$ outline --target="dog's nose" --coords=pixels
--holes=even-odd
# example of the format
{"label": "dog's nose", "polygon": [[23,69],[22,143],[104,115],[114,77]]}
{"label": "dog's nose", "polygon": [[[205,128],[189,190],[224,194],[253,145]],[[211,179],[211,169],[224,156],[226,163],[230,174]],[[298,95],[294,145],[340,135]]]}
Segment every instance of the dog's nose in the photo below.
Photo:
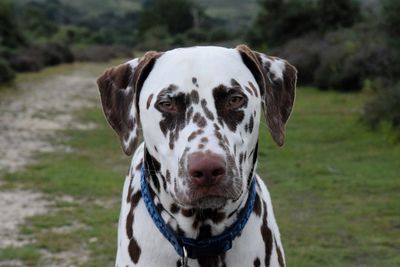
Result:
{"label": "dog's nose", "polygon": [[225,175],[226,171],[226,166],[225,161],[222,157],[218,155],[213,153],[208,153],[196,152],[189,155],[188,162],[188,171],[191,179],[194,184],[198,186],[211,186],[219,183]]}

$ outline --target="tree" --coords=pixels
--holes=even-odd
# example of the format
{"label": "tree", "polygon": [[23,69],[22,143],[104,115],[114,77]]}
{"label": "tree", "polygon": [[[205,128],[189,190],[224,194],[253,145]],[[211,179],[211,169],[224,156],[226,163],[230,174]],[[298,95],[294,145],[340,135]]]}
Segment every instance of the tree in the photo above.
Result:
{"label": "tree", "polygon": [[319,0],[317,9],[319,20],[319,25],[320,31],[325,32],[331,30],[335,30],[344,27],[348,27],[352,26],[355,22],[359,20],[361,15],[360,10],[360,3],[353,0]]}
{"label": "tree", "polygon": [[156,0],[152,1],[148,1],[139,17],[139,23],[138,27],[141,34],[143,34],[148,30],[152,28],[161,26],[165,26],[170,34],[182,33],[190,29],[194,26],[194,17],[192,11],[194,7],[191,2],[184,0]]}
{"label": "tree", "polygon": [[266,44],[270,46],[275,46],[282,44],[291,39],[298,37],[302,35],[316,30],[318,25],[317,24],[316,8],[314,2],[310,0],[290,0],[286,1],[282,0],[264,0],[260,2],[260,12],[257,17],[252,31],[248,35],[248,40],[254,45],[259,45]]}
{"label": "tree", "polygon": [[400,1],[396,0],[386,0],[383,2],[382,11],[382,18],[383,22],[382,24],[383,28],[387,34],[388,36],[387,37],[390,45],[393,45],[400,53]]}
{"label": "tree", "polygon": [[5,47],[14,49],[26,43],[25,39],[15,17],[15,13],[12,5],[7,2],[0,2],[0,47]]}
{"label": "tree", "polygon": [[331,30],[335,30],[344,27],[351,27],[360,17],[360,7],[359,3],[353,0],[320,0],[316,1],[312,0],[262,0],[260,3],[260,12],[251,31],[248,35],[248,40],[254,45],[259,45],[266,44],[270,46],[275,46],[283,44],[292,39],[309,34],[314,33],[321,35]]}

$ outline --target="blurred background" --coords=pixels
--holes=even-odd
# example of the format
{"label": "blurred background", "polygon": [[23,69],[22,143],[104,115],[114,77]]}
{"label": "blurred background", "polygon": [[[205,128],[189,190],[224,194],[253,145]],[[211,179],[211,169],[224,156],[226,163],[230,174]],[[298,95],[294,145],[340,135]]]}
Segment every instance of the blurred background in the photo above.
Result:
{"label": "blurred background", "polygon": [[263,123],[260,139],[261,145],[258,168],[270,189],[287,256],[288,266],[400,266],[400,0],[390,0],[109,0],[0,0],[0,266],[112,266],[116,247],[116,226],[119,210],[119,198],[129,159],[123,156],[116,137],[106,124],[101,111],[95,81],[104,69],[141,55],[148,50],[167,50],[171,48],[198,45],[217,45],[231,47],[244,43],[260,52],[286,59],[298,69],[298,93],[293,115],[287,127],[287,144],[280,150],[273,145]]}

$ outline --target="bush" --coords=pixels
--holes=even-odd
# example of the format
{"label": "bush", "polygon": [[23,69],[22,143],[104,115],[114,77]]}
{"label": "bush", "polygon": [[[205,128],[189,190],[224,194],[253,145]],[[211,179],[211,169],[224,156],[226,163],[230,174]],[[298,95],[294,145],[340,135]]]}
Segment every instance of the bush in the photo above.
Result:
{"label": "bush", "polygon": [[314,83],[314,74],[315,70],[319,67],[320,63],[320,56],[324,49],[325,42],[318,37],[309,35],[309,36],[294,39],[290,41],[276,49],[271,50],[270,55],[276,55],[287,60],[292,64],[298,69],[298,83],[301,85],[308,85]]}
{"label": "bush", "polygon": [[59,64],[64,63],[69,63],[74,61],[74,59],[73,55],[71,51],[68,47],[61,45],[57,43],[47,43],[43,44],[40,44],[33,47],[33,49],[37,49],[40,52],[43,59],[43,62],[45,66],[50,66]]}
{"label": "bush", "polygon": [[83,61],[102,62],[107,61],[111,59],[116,58],[133,57],[133,53],[131,49],[123,46],[106,46],[94,45],[92,46],[84,46],[74,47],[72,50],[76,61]]}
{"label": "bush", "polygon": [[150,29],[145,32],[142,38],[141,42],[138,43],[136,48],[143,51],[150,50],[166,50],[170,49],[173,45],[173,41],[174,41],[168,32],[167,28],[162,26],[158,26]]}
{"label": "bush", "polygon": [[385,89],[380,89],[376,97],[370,102],[366,104],[362,118],[369,126],[373,128],[377,128],[382,122],[389,122],[392,127],[400,134],[400,82],[396,82],[398,83]]}
{"label": "bush", "polygon": [[384,0],[382,6],[382,13],[383,21],[382,25],[384,30],[387,32],[389,41],[393,46],[400,50],[400,26],[399,28],[400,20],[400,1],[396,0]]}
{"label": "bush", "polygon": [[19,49],[7,57],[11,66],[15,71],[21,72],[32,71],[37,71],[41,69],[46,66],[50,66],[55,65],[62,63],[67,63],[72,62],[74,58],[72,53],[68,47],[55,43],[47,43],[43,44],[38,44],[32,45],[28,47]]}
{"label": "bush", "polygon": [[8,62],[0,58],[0,84],[11,80],[15,77],[15,73],[14,72],[9,65]]}
{"label": "bush", "polygon": [[155,27],[165,26],[169,34],[173,34],[182,33],[190,29],[194,26],[194,18],[192,10],[194,6],[191,1],[183,0],[155,0],[153,1],[148,1],[144,8],[139,17],[139,21],[138,25],[139,31],[142,34],[151,29]]}
{"label": "bush", "polygon": [[248,41],[252,44],[258,46],[265,44],[272,46],[276,46],[284,43],[292,39],[317,30],[318,28],[318,19],[316,7],[314,1],[308,0],[292,0],[288,1],[276,0],[264,0],[260,2],[260,11],[253,26],[247,36]]}

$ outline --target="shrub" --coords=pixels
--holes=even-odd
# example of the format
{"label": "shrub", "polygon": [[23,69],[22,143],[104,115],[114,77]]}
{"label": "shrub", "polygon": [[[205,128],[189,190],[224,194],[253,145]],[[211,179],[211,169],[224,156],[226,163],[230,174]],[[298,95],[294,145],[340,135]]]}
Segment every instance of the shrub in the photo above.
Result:
{"label": "shrub", "polygon": [[316,69],[315,76],[315,84],[320,88],[324,90],[329,89],[334,89],[340,91],[354,91],[362,89],[363,77],[362,79],[363,66],[357,64],[353,64],[352,55],[346,52],[342,45],[331,45],[331,46],[327,46],[325,52],[320,55],[320,66]]}
{"label": "shrub", "polygon": [[383,20],[382,23],[383,29],[387,32],[389,41],[395,47],[400,50],[400,26],[399,28],[400,20],[400,1],[396,0],[384,0],[382,6],[382,16]]}
{"label": "shrub", "polygon": [[298,69],[298,83],[301,85],[308,85],[314,83],[314,74],[315,70],[319,67],[320,61],[320,54],[323,53],[325,42],[319,38],[311,35],[295,39],[294,39],[281,46],[278,48],[272,50],[269,54],[278,56],[287,60],[292,64]]}
{"label": "shrub", "polygon": [[173,34],[182,33],[190,29],[194,26],[194,17],[192,13],[192,10],[194,7],[192,3],[186,0],[155,0],[153,1],[149,1],[145,6],[139,17],[139,21],[138,26],[140,32],[143,33],[155,27],[165,26],[169,34]]}
{"label": "shrub", "polygon": [[14,72],[9,65],[8,62],[0,58],[0,84],[11,80],[15,77],[15,73]]}
{"label": "shrub", "polygon": [[66,46],[61,45],[57,43],[46,43],[44,44],[40,44],[33,47],[33,49],[37,49],[41,54],[43,61],[44,65],[47,66],[56,65],[62,63],[69,63],[74,61],[74,58],[72,53],[70,49]]}
{"label": "shrub", "polygon": [[80,61],[103,62],[115,58],[132,57],[133,53],[131,49],[123,46],[108,46],[95,45],[91,46],[83,46],[75,47],[72,49],[74,56],[75,60]]}
{"label": "shrub", "polygon": [[274,46],[284,43],[292,39],[314,31],[318,28],[318,19],[316,7],[314,1],[308,0],[292,0],[288,1],[276,0],[264,0],[260,2],[260,11],[253,26],[247,36],[248,41],[254,45],[259,45],[266,44]]}
{"label": "shrub", "polygon": [[47,43],[43,44],[36,44],[25,48],[21,48],[17,50],[7,57],[11,66],[14,70],[19,72],[32,71],[37,71],[46,66],[56,65],[62,63],[67,63],[72,62],[74,58],[72,53],[68,47],[55,43]]}
{"label": "shrub", "polygon": [[392,127],[400,134],[400,82],[397,82],[397,84],[379,90],[377,96],[370,102],[366,104],[362,117],[363,121],[365,121],[369,126],[373,128],[377,128],[382,122],[389,122]]}
{"label": "shrub", "polygon": [[330,30],[336,30],[342,27],[349,27],[353,25],[356,21],[360,19],[361,15],[360,9],[360,3],[354,0],[319,0],[317,6],[317,11],[319,19],[318,27],[319,27],[321,32],[326,32]]}

